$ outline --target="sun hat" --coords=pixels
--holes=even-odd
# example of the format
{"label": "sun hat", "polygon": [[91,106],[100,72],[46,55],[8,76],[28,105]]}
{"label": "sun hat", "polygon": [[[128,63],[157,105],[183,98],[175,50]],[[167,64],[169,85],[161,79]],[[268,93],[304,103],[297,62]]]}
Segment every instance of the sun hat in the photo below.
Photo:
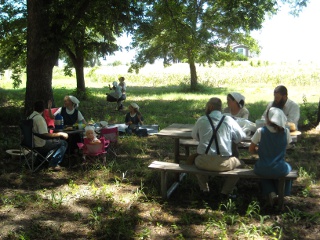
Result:
{"label": "sun hat", "polygon": [[286,126],[287,118],[281,109],[275,107],[271,107],[268,111],[267,117],[269,120],[271,122],[280,127],[285,128]]}
{"label": "sun hat", "polygon": [[80,101],[75,97],[71,95],[70,94],[69,98],[76,106],[77,108],[79,105]]}
{"label": "sun hat", "polygon": [[93,131],[94,136],[96,136],[95,130],[94,126],[86,126],[85,129],[86,134],[88,130],[89,131]]}
{"label": "sun hat", "polygon": [[130,106],[132,106],[134,108],[139,110],[139,106],[135,103],[131,103]]}
{"label": "sun hat", "polygon": [[[242,108],[243,108],[245,99],[245,97],[239,93],[235,92],[234,92],[230,93],[230,94],[240,106]],[[241,102],[242,101],[244,102]]]}
{"label": "sun hat", "polygon": [[118,84],[117,81],[115,81],[111,84],[115,87],[117,87]]}

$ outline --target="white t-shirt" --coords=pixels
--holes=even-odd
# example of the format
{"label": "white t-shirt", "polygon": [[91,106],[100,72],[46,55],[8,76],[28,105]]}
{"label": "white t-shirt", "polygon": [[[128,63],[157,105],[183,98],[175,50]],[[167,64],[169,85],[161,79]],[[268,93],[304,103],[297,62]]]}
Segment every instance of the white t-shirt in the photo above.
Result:
{"label": "white t-shirt", "polygon": [[[251,139],[252,142],[257,145],[261,140],[261,128],[258,128],[255,133]],[[291,134],[290,136],[290,131],[288,130],[286,131],[287,139],[287,144],[289,145],[292,141]],[[266,127],[267,127],[270,132],[274,133],[277,131],[272,127],[267,125]]]}
{"label": "white t-shirt", "polygon": [[[298,104],[289,99],[287,99],[287,100],[282,110],[284,110],[283,111],[287,118],[287,122],[291,122],[295,124],[296,125],[296,129],[298,129],[298,122],[300,118],[300,109]],[[268,109],[272,106],[273,102],[270,102],[267,107],[262,116],[264,118],[266,118],[266,114]]]}
{"label": "white t-shirt", "polygon": [[[42,134],[48,133],[48,130],[47,125],[45,120],[41,114],[35,111],[27,118],[29,119],[33,119],[33,132],[37,133]],[[45,144],[46,142],[47,141],[36,136],[34,136],[34,143],[36,147],[43,147]]]}

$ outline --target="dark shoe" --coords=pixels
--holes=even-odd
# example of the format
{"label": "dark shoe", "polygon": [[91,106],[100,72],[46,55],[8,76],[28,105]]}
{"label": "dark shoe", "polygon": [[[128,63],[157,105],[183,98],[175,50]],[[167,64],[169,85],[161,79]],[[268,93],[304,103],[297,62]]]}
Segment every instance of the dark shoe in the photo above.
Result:
{"label": "dark shoe", "polygon": [[118,111],[123,109],[123,105],[122,104],[118,107],[117,111],[118,109]]}
{"label": "dark shoe", "polygon": [[54,171],[61,171],[62,169],[58,164],[57,166],[53,166],[49,167],[49,170]]}
{"label": "dark shoe", "polygon": [[238,197],[234,194],[221,194],[222,200],[227,200],[232,199],[230,200],[234,200]]}
{"label": "dark shoe", "polygon": [[200,197],[203,199],[208,199],[210,195],[210,192],[208,191],[201,191],[200,193]]}

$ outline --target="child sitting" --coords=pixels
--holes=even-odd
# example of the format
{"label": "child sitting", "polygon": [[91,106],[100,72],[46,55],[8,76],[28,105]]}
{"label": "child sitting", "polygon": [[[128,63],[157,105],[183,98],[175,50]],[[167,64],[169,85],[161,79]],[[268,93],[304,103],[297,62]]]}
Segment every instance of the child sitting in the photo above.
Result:
{"label": "child sitting", "polygon": [[88,127],[85,127],[85,135],[87,139],[88,139],[90,144],[98,144],[102,142],[98,139],[97,140],[96,134],[94,130],[94,127],[90,126],[86,126]]}
{"label": "child sitting", "polygon": [[145,129],[139,129],[139,126],[143,125],[143,118],[140,112],[139,111],[139,106],[135,103],[131,103],[129,106],[129,112],[126,114],[125,119],[125,124],[128,125],[128,128],[126,128],[126,132],[129,136],[130,135],[133,133],[139,136],[143,136],[146,135],[145,131],[147,130]]}
{"label": "child sitting", "polygon": [[[292,141],[289,130],[286,127],[287,118],[281,109],[272,107],[267,111],[266,120],[267,125],[257,129],[251,140],[252,141],[249,150],[251,153],[258,152],[259,158],[254,167],[254,172],[258,175],[267,177],[272,176],[283,177],[290,173],[292,169],[289,163],[285,162],[286,146]],[[261,180],[262,193],[269,198],[269,203],[272,207],[276,200],[277,200],[278,180],[268,179]],[[288,180],[285,185],[285,196],[291,195],[290,194],[292,182]]]}

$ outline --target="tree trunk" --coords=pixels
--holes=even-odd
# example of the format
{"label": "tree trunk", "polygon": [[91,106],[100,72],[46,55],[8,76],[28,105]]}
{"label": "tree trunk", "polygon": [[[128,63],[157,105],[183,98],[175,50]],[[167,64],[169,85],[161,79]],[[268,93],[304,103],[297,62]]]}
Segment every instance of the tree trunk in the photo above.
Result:
{"label": "tree trunk", "polygon": [[198,82],[197,81],[197,76],[195,63],[194,58],[192,55],[191,51],[189,51],[188,54],[188,59],[190,71],[191,81],[191,91],[196,91]]}
{"label": "tree trunk", "polygon": [[46,104],[49,99],[53,99],[52,84],[52,74],[53,68],[58,58],[59,48],[55,42],[49,38],[49,17],[47,13],[48,5],[48,0],[27,0],[27,10],[28,14],[27,19],[28,23],[27,24],[28,29],[27,36],[27,76],[25,102],[25,114],[27,115],[32,111],[34,102],[38,100],[43,100]]}
{"label": "tree trunk", "polygon": [[317,118],[317,124],[319,124],[320,122],[320,98],[319,101],[318,107]]}
{"label": "tree trunk", "polygon": [[[75,63],[74,64],[76,73],[77,85],[77,92],[80,92],[85,93],[86,89],[85,88],[84,71],[84,59],[82,58],[77,58]],[[85,96],[85,95],[86,94],[82,95]]]}

